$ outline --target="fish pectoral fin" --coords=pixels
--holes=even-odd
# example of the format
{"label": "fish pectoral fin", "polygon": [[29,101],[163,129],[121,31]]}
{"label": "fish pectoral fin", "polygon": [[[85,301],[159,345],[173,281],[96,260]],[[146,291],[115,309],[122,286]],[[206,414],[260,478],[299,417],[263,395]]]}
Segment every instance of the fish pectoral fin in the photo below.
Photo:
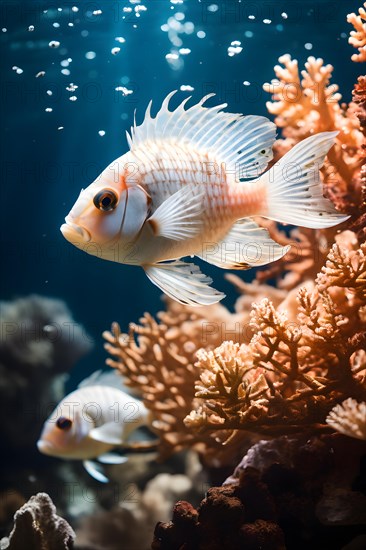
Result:
{"label": "fish pectoral fin", "polygon": [[91,477],[102,483],[108,483],[109,479],[104,475],[102,471],[102,467],[95,461],[91,460],[84,460],[83,463],[85,469]]}
{"label": "fish pectoral fin", "polygon": [[122,456],[116,453],[110,452],[109,453],[105,453],[97,457],[99,462],[103,464],[122,464],[128,461],[128,457]]}
{"label": "fish pectoral fin", "polygon": [[89,433],[89,437],[94,440],[112,445],[121,445],[124,441],[122,433],[123,433],[123,428],[120,423],[112,421],[104,424],[102,426],[92,429]]}
{"label": "fish pectoral fin", "polygon": [[204,253],[198,257],[205,261],[212,264],[225,269],[232,269],[243,270],[251,267],[262,266],[279,259],[287,253],[290,248],[289,246],[283,246],[271,239],[267,230],[259,226],[250,218],[243,218],[235,223],[226,236],[220,242],[208,245]]}
{"label": "fish pectoral fin", "polygon": [[160,263],[144,266],[145,271],[150,280],[166,294],[173,299],[185,305],[191,305],[195,306],[202,305],[210,305],[218,302],[224,298],[225,294],[221,293],[208,285],[212,282],[212,279],[205,275],[200,271],[199,267],[194,264],[177,260],[169,263]]}
{"label": "fish pectoral fin", "polygon": [[154,235],[168,238],[174,240],[182,240],[191,238],[198,234],[202,226],[202,217],[204,190],[201,186],[194,186],[188,184],[172,195],[159,206],[153,214],[147,221]]}

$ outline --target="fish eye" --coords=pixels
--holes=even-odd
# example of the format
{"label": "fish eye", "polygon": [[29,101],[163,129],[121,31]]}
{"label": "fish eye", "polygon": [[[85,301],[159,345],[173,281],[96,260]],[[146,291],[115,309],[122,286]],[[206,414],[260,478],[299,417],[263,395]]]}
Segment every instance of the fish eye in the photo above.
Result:
{"label": "fish eye", "polygon": [[57,427],[62,430],[67,430],[71,428],[72,424],[72,420],[66,417],[65,417],[62,416],[57,419],[56,424]]}
{"label": "fish eye", "polygon": [[95,195],[93,201],[96,208],[102,211],[107,212],[114,210],[117,205],[118,198],[117,194],[113,191],[109,189],[103,189]]}

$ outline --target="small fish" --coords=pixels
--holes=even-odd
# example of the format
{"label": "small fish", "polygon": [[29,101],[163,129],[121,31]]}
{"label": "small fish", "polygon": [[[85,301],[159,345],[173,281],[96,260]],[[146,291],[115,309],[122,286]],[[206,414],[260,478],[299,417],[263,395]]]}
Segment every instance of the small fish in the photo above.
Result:
{"label": "small fish", "polygon": [[95,459],[104,464],[120,464],[127,461],[127,457],[111,452],[114,447],[123,446],[128,447],[128,438],[136,429],[142,426],[150,426],[149,413],[141,401],[129,395],[120,389],[105,385],[89,385],[84,382],[77,390],[69,394],[63,399],[45,422],[40,438],[37,444],[39,451],[44,454],[67,459],[83,460],[84,466],[90,475],[99,481],[104,482],[108,481]]}
{"label": "small fish", "polygon": [[245,269],[266,264],[282,257],[289,250],[271,239],[267,231],[253,221],[252,216],[261,216],[281,222],[313,228],[330,227],[346,220],[323,195],[319,170],[329,149],[333,145],[337,132],[325,132],[314,135],[297,144],[269,170],[265,172],[269,161],[273,158],[272,148],[276,138],[276,126],[265,117],[222,112],[227,103],[207,108],[202,105],[214,94],[207,95],[197,104],[185,110],[186,99],[173,111],[169,111],[169,101],[176,92],[171,92],[165,99],[155,118],[151,116],[151,101],[140,126],[135,123],[127,137],[131,150],[113,162],[80,195],[61,227],[64,238],[88,253],[110,261],[142,266],[150,280],[170,297],[184,304],[207,305],[220,301],[225,295],[209,286],[212,280],[203,274],[195,264],[182,261],[183,256],[196,256],[224,269]]}

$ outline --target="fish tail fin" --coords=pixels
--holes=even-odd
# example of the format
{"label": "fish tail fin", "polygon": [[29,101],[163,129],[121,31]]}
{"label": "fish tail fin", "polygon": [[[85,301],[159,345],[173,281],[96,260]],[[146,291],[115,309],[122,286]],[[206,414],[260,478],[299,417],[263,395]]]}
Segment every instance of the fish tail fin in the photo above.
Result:
{"label": "fish tail fin", "polygon": [[349,216],[339,213],[330,201],[323,196],[323,186],[319,171],[323,164],[325,156],[334,143],[337,132],[323,132],[309,137],[297,144],[268,171],[259,178],[266,189],[266,208],[260,215],[279,222],[311,228],[327,228],[338,224],[346,220]]}

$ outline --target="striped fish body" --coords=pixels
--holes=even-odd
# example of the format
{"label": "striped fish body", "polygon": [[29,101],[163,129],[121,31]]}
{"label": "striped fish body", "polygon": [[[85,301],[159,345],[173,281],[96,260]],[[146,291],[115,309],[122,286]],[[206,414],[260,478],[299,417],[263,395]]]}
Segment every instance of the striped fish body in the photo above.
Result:
{"label": "striped fish body", "polygon": [[[188,187],[193,196],[203,189],[200,210],[190,221],[199,223],[199,230],[183,239],[176,240],[156,235],[151,231],[151,226],[146,224],[134,244],[133,251],[125,263],[142,265],[194,255],[202,256],[208,245],[222,241],[237,220],[257,214],[265,208],[265,195],[263,186],[249,182],[241,183],[237,173],[226,173],[226,165],[210,151],[195,151],[192,147],[166,140],[159,143],[147,143],[143,152],[135,151],[127,153],[121,160],[121,166],[129,166],[128,170],[125,174],[127,184],[136,184],[141,186],[151,198],[151,216],[169,198]],[[129,175],[129,171],[133,172],[133,176]]]}
{"label": "striped fish body", "polygon": [[135,123],[127,137],[130,151],[109,165],[87,189],[83,190],[61,228],[65,238],[88,253],[110,261],[141,266],[151,281],[170,297],[184,304],[195,305],[209,305],[221,300],[225,295],[209,286],[212,280],[203,274],[195,264],[180,260],[186,256],[197,256],[214,265],[226,269],[245,269],[264,265],[282,257],[288,250],[272,240],[267,231],[256,224],[251,216],[262,216],[281,222],[315,228],[328,227],[346,220],[323,195],[319,170],[329,149],[333,145],[337,132],[325,132],[310,137],[298,144],[266,172],[267,165],[273,157],[272,149],[276,136],[276,126],[265,117],[222,112],[226,104],[208,108],[203,106],[211,94],[186,110],[187,97],[173,112],[168,109],[174,91],[167,96],[155,117],[151,117],[151,101],[140,126]]}

